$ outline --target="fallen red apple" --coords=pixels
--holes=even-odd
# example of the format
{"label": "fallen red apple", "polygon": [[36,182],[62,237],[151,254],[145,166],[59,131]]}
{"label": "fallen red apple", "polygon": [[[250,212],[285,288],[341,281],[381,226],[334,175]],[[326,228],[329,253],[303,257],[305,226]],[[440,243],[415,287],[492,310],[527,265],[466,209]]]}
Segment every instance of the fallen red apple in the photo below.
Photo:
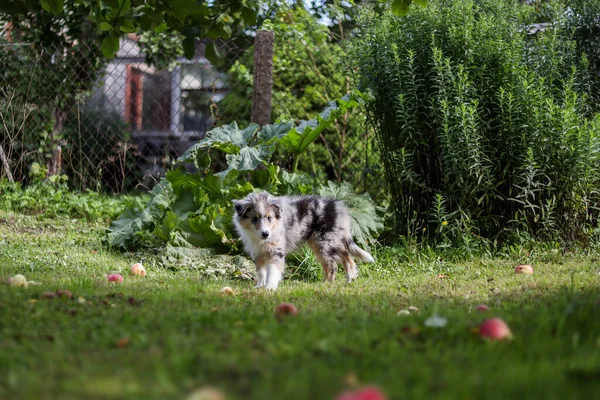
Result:
{"label": "fallen red apple", "polygon": [[475,307],[476,311],[485,312],[485,311],[489,311],[489,307],[485,305],[482,304]]}
{"label": "fallen red apple", "polygon": [[66,290],[57,290],[56,292],[56,296],[61,297],[72,298],[72,294],[70,291]]}
{"label": "fallen red apple", "polygon": [[368,386],[370,387],[365,387],[352,392],[350,391],[343,392],[343,393],[336,397],[336,400],[387,400],[387,396],[378,387]]}
{"label": "fallen red apple", "polygon": [[533,267],[530,265],[526,264],[524,265],[518,265],[515,269],[515,273],[518,274],[533,274],[534,272]]}
{"label": "fallen red apple", "polygon": [[275,312],[276,316],[281,317],[279,316],[292,315],[296,315],[298,311],[297,310],[296,306],[290,303],[284,303],[281,303],[276,307]]}
{"label": "fallen red apple", "polygon": [[140,263],[136,263],[134,264],[133,264],[130,271],[132,276],[133,275],[138,276],[142,276],[142,277],[146,276],[146,271],[142,264]]}
{"label": "fallen red apple", "polygon": [[120,274],[111,274],[107,276],[108,283],[109,282],[119,283],[123,282],[124,279],[122,275]]}
{"label": "fallen red apple", "polygon": [[498,318],[494,318],[484,321],[479,327],[479,336],[492,340],[503,340],[512,338],[512,334],[508,326],[502,319]]}

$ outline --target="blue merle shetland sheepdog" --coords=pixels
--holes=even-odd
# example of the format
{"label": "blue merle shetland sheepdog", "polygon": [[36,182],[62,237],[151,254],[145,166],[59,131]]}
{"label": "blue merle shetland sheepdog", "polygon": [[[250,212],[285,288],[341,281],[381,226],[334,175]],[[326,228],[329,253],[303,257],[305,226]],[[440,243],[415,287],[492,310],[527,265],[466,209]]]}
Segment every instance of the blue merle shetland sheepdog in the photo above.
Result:
{"label": "blue merle shetland sheepdog", "polygon": [[350,225],[350,217],[347,209],[341,201],[318,196],[289,196],[275,197],[266,192],[251,194],[241,200],[234,201],[235,212],[234,223],[246,250],[256,264],[257,276],[257,288],[264,287],[274,291],[282,279],[286,255],[307,243],[314,252],[324,270],[324,280],[332,282],[335,278],[338,264],[343,264],[348,284],[358,277],[358,270],[352,256],[368,262],[374,262],[373,257],[359,247],[352,239]]}

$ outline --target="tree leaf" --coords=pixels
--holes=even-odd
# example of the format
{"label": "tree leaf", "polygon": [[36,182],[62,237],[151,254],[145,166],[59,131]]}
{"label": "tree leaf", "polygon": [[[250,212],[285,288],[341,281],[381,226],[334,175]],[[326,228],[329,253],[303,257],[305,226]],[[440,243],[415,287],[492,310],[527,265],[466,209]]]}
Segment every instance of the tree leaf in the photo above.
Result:
{"label": "tree leaf", "polygon": [[115,56],[119,49],[120,45],[119,37],[115,36],[108,36],[103,39],[102,44],[102,51],[105,57],[109,58],[113,58]]}
{"label": "tree leaf", "polygon": [[257,19],[257,14],[256,10],[253,9],[248,7],[243,7],[241,11],[241,14],[242,18],[246,24],[251,25],[257,24],[256,23]]}
{"label": "tree leaf", "polygon": [[392,3],[391,7],[391,11],[398,16],[402,17],[408,14],[410,4],[412,3],[412,0],[394,0]]}
{"label": "tree leaf", "polygon": [[109,31],[113,28],[112,27],[108,22],[101,22],[100,25],[100,30],[103,31]]}
{"label": "tree leaf", "polygon": [[215,44],[214,42],[210,42],[206,44],[205,53],[206,58],[215,66],[222,66],[224,63],[225,59],[223,55],[219,50]]}
{"label": "tree leaf", "polygon": [[196,49],[195,46],[196,42],[195,38],[191,37],[187,37],[183,40],[182,44],[184,53],[186,59],[190,60],[194,58]]}
{"label": "tree leaf", "polygon": [[44,10],[49,12],[55,15],[62,13],[64,6],[64,0],[41,0],[41,5]]}

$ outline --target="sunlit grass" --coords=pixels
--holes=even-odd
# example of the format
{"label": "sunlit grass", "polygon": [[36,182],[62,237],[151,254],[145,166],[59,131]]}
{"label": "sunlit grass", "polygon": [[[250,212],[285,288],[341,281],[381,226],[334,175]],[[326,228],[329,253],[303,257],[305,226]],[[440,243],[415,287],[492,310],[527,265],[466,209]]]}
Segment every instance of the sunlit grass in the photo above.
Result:
{"label": "sunlit grass", "polygon": [[[0,214],[0,261],[2,281],[19,272],[39,284],[26,289],[0,285],[0,399],[85,398],[182,399],[194,389],[208,385],[217,387],[233,399],[331,399],[345,388],[347,374],[355,374],[360,383],[379,385],[392,399],[409,398],[579,398],[600,391],[600,269],[594,258],[559,258],[534,264],[534,276],[515,275],[511,259],[477,259],[463,263],[408,263],[395,259],[394,252],[381,251],[375,266],[363,265],[360,279],[348,287],[342,279],[330,284],[286,280],[275,294],[255,290],[251,281],[207,279],[196,270],[159,268],[155,256],[122,254],[106,250],[101,243],[103,227],[63,219],[39,220],[14,214]],[[487,316],[500,316],[511,326],[515,339],[509,343],[486,343],[472,331]],[[299,315],[281,320],[274,317],[275,306],[282,301],[295,303]],[[135,279],[126,274],[130,265],[142,257],[149,276]],[[74,295],[72,300],[38,298],[42,292],[69,289]],[[444,328],[426,328],[424,321],[436,313],[449,321]],[[123,272],[126,281],[120,285],[108,285],[104,277],[111,272]],[[407,317],[395,315],[410,305],[420,309]],[[488,314],[474,312],[474,307],[483,302],[492,308]],[[234,296],[220,295],[222,286],[232,286]]]}

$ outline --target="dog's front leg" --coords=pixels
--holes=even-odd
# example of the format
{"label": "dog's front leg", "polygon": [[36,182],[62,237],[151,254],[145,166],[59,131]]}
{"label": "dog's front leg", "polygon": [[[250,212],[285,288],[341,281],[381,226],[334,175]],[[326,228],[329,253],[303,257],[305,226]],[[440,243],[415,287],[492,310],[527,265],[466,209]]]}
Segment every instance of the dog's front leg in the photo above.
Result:
{"label": "dog's front leg", "polygon": [[283,261],[275,260],[270,260],[267,264],[267,281],[266,288],[269,290],[276,290],[280,281],[282,280],[283,274]]}
{"label": "dog's front leg", "polygon": [[256,266],[257,277],[257,281],[256,288],[261,288],[266,286],[267,284],[267,265],[262,265],[257,263]]}

